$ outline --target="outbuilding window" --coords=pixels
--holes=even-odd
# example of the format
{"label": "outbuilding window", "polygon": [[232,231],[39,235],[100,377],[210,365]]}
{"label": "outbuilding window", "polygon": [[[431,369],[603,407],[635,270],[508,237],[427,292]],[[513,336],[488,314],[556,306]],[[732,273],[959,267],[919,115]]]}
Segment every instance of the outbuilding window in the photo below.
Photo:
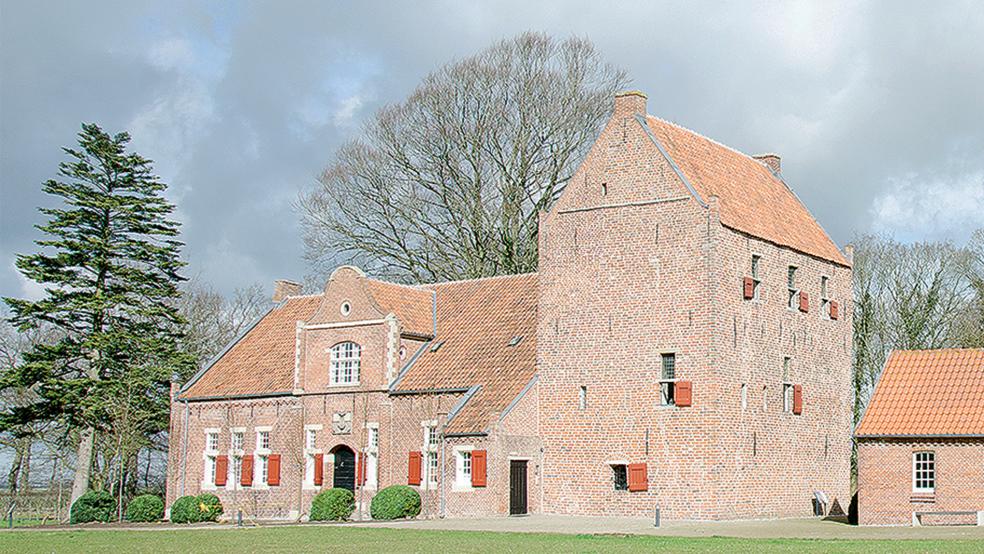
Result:
{"label": "outbuilding window", "polygon": [[353,342],[343,342],[337,344],[331,348],[330,355],[330,385],[347,385],[358,384],[359,380],[360,361],[361,349],[359,345]]}
{"label": "outbuilding window", "polygon": [[917,493],[933,493],[935,490],[935,453],[931,451],[913,452],[913,491]]}
{"label": "outbuilding window", "polygon": [[787,277],[788,301],[788,308],[795,310],[799,308],[799,290],[796,286],[796,275],[797,267],[793,266],[788,266]]}
{"label": "outbuilding window", "polygon": [[469,490],[472,486],[472,452],[469,450],[458,450],[456,453],[456,488],[460,490]]}
{"label": "outbuilding window", "polygon": [[751,275],[753,284],[752,299],[755,300],[760,300],[760,288],[761,280],[759,274],[759,269],[761,256],[757,255],[752,255],[751,264]]}

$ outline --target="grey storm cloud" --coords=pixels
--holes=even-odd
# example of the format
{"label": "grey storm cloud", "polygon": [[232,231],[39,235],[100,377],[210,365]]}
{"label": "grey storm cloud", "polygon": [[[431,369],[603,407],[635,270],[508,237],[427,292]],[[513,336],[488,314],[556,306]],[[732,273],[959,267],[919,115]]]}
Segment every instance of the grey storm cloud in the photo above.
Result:
{"label": "grey storm cloud", "polygon": [[155,160],[183,224],[189,272],[223,289],[307,274],[294,200],[311,187],[340,144],[358,134],[361,123],[383,105],[404,99],[427,72],[525,30],[589,37],[611,63],[627,69],[635,87],[649,94],[649,111],[748,153],[772,151],[782,155],[785,178],[839,245],[864,232],[890,233],[903,240],[965,240],[972,228],[984,225],[984,18],[979,2],[912,3],[804,2],[679,3],[521,2],[236,2],[16,2],[0,5],[0,295],[37,294],[12,267],[16,253],[32,251],[41,219],[35,207],[51,203],[39,191],[40,182],[54,176],[63,146],[71,145],[81,121],[95,121],[111,131],[130,130],[134,149]]}

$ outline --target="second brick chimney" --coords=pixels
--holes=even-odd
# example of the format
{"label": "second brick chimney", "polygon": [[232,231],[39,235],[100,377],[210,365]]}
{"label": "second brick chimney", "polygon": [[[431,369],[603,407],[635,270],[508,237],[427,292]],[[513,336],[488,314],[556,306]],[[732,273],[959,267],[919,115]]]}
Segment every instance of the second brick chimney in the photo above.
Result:
{"label": "second brick chimney", "polygon": [[616,93],[615,98],[615,102],[614,117],[630,117],[636,114],[647,115],[647,96],[643,92],[635,90],[630,91],[624,91]]}
{"label": "second brick chimney", "polygon": [[774,153],[764,153],[766,154],[754,155],[752,157],[765,165],[772,171],[777,174],[781,173],[781,159],[779,155]]}
{"label": "second brick chimney", "polygon": [[274,283],[274,290],[272,298],[273,302],[278,303],[290,296],[296,296],[301,294],[302,290],[302,284],[288,280],[276,280]]}

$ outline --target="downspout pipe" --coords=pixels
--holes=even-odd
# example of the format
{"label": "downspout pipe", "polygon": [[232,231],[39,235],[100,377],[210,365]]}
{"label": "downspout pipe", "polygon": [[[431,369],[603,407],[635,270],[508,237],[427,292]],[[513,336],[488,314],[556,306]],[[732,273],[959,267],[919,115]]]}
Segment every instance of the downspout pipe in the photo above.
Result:
{"label": "downspout pipe", "polygon": [[182,454],[181,467],[182,471],[181,476],[181,481],[179,497],[185,496],[185,489],[187,470],[188,429],[189,421],[189,407],[188,400],[184,399],[184,422],[182,432]]}

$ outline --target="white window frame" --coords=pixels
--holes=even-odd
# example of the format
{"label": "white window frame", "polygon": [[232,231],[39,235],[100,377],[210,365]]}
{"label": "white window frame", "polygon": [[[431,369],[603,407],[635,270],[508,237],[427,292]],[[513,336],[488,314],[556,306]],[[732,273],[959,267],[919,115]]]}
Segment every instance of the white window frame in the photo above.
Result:
{"label": "white window frame", "polygon": [[[317,434],[324,429],[322,424],[306,424],[304,427],[304,446],[303,451],[305,463],[304,470],[304,476],[302,488],[308,490],[319,488],[314,482],[316,454],[323,454],[323,450],[317,447]],[[310,433],[314,433],[315,439],[313,447],[310,442]]]}
{"label": "white window frame", "polygon": [[796,311],[799,309],[799,301],[801,289],[796,286],[797,276],[799,267],[794,265],[787,265],[787,291],[788,295],[787,302],[787,310]]}
{"label": "white window frame", "polygon": [[[332,346],[329,350],[329,386],[346,387],[360,385],[361,354],[362,346],[353,341],[342,341]],[[346,370],[350,372],[348,379],[342,379]]]}
{"label": "white window frame", "polygon": [[[261,433],[268,433],[268,444],[272,444],[272,426],[259,426],[255,428],[256,436],[256,446],[254,458],[254,470],[253,489],[265,489],[269,488],[268,479],[268,472],[269,456],[272,452],[271,448],[261,446]],[[267,473],[266,479],[262,474]]]}
{"label": "white window frame", "polygon": [[[667,407],[675,407],[675,384],[679,379],[676,378],[676,352],[664,352],[660,354],[660,369],[659,367],[660,377],[659,382],[660,406]],[[664,375],[665,359],[671,355],[673,359],[673,377],[669,378]]]}
{"label": "white window frame", "polygon": [[[929,450],[921,450],[912,452],[912,492],[918,494],[935,494],[935,485],[937,478],[937,473],[935,459],[935,451]],[[930,486],[919,487],[919,482],[929,482]],[[919,460],[920,456],[926,457],[928,459]],[[924,467],[919,466],[924,463]]]}
{"label": "white window frame", "polygon": [[783,413],[793,413],[794,395],[794,383],[784,381],[782,384],[783,406]]}
{"label": "white window frame", "polygon": [[821,307],[820,312],[821,318],[830,320],[830,309],[829,286],[831,280],[828,275],[821,275],[820,294]]}
{"label": "white window frame", "polygon": [[[241,475],[242,459],[244,455],[244,450],[246,427],[230,428],[230,447],[228,453],[229,458],[227,483],[226,490],[234,490],[240,487]],[[234,437],[238,434],[242,440],[237,449]]]}
{"label": "white window frame", "polygon": [[[471,457],[474,447],[467,445],[465,446],[456,446],[453,450],[455,458],[455,480],[452,489],[453,491],[464,492],[473,490],[471,475],[472,462]],[[468,463],[466,464],[466,458]]]}
{"label": "white window frame", "polygon": [[[217,459],[219,452],[220,429],[216,428],[204,428],[205,440],[203,451],[203,472],[201,486],[201,490],[216,490],[215,482],[217,467]],[[214,442],[210,439],[215,438]]]}
{"label": "white window frame", "polygon": [[[364,488],[373,490],[378,488],[378,471],[379,449],[378,443],[379,439],[379,424],[375,422],[370,422],[365,425],[367,430],[365,471],[366,471]],[[373,440],[375,434],[375,445]]]}
{"label": "white window frame", "polygon": [[760,294],[762,281],[760,275],[761,264],[763,256],[760,254],[752,252],[751,257],[751,276],[753,283],[753,296],[751,300],[757,302],[761,302],[761,296]]}

